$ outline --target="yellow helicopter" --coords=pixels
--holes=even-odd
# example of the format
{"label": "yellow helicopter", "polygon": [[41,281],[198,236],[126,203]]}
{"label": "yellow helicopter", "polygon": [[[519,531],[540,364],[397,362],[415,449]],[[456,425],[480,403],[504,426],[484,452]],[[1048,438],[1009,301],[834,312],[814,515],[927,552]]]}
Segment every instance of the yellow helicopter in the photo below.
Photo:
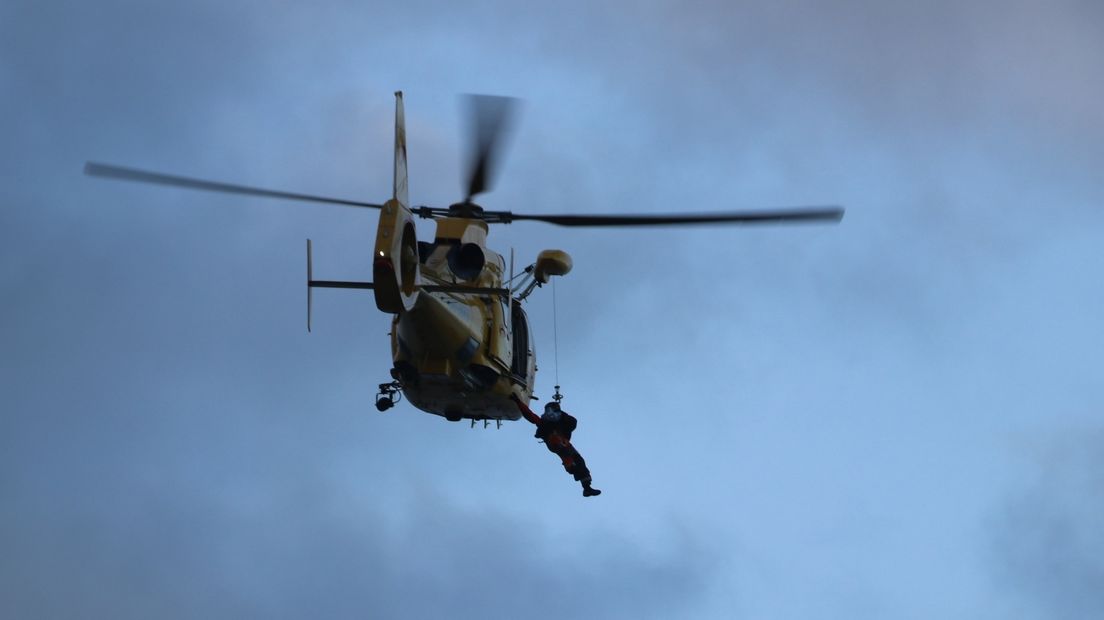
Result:
{"label": "yellow helicopter", "polygon": [[[393,194],[390,200],[380,204],[257,188],[90,162],[84,168],[88,175],[202,190],[376,209],[380,211],[373,258],[373,282],[314,280],[311,241],[307,239],[307,327],[311,327],[311,291],[315,288],[372,289],[378,309],[392,315],[391,336],[392,361],[391,382],[380,384],[375,404],[382,413],[404,396],[415,408],[453,420],[496,421],[520,419],[519,408],[510,400],[514,395],[527,404],[533,397],[537,366],[531,329],[521,302],[552,277],[566,275],[573,266],[568,253],[553,249],[541,251],[534,262],[515,275],[502,256],[487,247],[489,225],[533,220],[563,226],[661,226],[716,223],[839,222],[845,211],[837,206],[785,210],[641,215],[537,215],[485,210],[471,200],[489,189],[497,146],[509,127],[515,100],[506,97],[472,96],[474,147],[465,200],[444,208],[410,205],[408,198],[407,159],[402,91],[396,93]],[[436,230],[433,242],[417,241],[415,218],[436,220]]]}

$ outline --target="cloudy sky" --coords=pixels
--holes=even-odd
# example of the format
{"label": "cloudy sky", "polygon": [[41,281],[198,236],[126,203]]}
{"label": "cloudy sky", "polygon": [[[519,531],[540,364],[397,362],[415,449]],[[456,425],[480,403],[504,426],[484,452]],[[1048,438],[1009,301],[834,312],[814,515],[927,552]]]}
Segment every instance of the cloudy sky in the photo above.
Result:
{"label": "cloudy sky", "polygon": [[[208,2],[4,0],[0,8],[0,611],[4,617],[147,617],[1084,618],[1104,616],[1104,327],[1104,81],[1104,6],[1097,2],[853,2],[543,3]],[[549,246],[572,253],[576,270],[557,283],[559,364],[554,364],[550,289],[529,300],[539,356],[538,394],[547,397],[558,375],[580,425],[576,438],[605,494],[587,501],[524,423],[474,430],[402,405],[381,416],[372,406],[376,384],[389,379],[388,318],[358,292],[321,291],[315,294],[315,333],[305,331],[304,238],[314,239],[316,275],[334,279],[368,279],[374,213],[117,183],[82,176],[88,159],[247,184],[375,201],[389,196],[393,96],[406,91],[411,200],[443,206],[461,197],[463,126],[456,94],[471,92],[520,96],[526,105],[487,208],[534,212],[657,212],[841,203],[848,213],[839,226],[590,231],[522,223],[492,230],[492,246],[525,262]]]}

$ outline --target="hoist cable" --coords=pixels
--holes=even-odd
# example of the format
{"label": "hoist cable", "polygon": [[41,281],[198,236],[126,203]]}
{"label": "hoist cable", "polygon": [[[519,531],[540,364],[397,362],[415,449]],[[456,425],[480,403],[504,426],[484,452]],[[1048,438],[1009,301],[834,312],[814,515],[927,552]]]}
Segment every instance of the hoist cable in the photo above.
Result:
{"label": "hoist cable", "polygon": [[558,371],[558,337],[557,314],[556,291],[555,278],[550,278],[552,281],[553,315],[554,341],[554,349],[555,371],[557,394],[560,383]]}

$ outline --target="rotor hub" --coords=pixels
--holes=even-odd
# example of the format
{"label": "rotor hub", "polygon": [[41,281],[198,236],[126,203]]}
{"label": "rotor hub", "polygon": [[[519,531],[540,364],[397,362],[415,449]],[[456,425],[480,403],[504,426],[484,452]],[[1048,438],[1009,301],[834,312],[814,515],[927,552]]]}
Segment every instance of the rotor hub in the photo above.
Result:
{"label": "rotor hub", "polygon": [[481,206],[466,200],[465,202],[455,203],[449,206],[448,211],[449,217],[473,219],[483,219],[484,210]]}

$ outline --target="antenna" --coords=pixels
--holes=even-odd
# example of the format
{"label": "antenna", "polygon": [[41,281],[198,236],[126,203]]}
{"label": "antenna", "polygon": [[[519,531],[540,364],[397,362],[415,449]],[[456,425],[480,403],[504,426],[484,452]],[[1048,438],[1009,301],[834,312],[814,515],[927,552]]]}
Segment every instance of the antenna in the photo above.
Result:
{"label": "antenna", "polygon": [[555,279],[549,278],[552,281],[553,315],[554,345],[555,375],[556,379],[555,392],[553,398],[558,405],[564,396],[560,393],[559,377],[558,354],[558,328]]}

